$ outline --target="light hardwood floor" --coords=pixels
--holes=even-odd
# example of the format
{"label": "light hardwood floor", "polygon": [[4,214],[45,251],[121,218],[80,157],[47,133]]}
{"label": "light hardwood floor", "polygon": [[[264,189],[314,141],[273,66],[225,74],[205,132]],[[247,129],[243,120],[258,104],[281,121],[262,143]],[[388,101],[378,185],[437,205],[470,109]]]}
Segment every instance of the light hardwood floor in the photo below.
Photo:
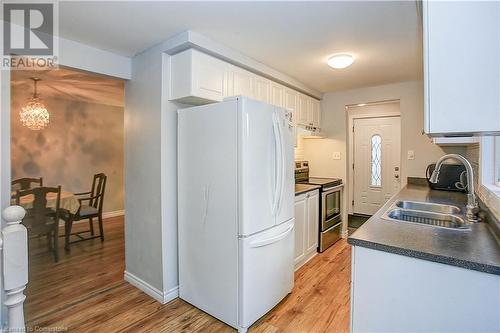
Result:
{"label": "light hardwood floor", "polygon": [[[123,218],[113,218],[105,221],[105,242],[101,243],[98,239],[72,245],[71,253],[66,255],[62,249],[59,263],[54,263],[52,257],[46,251],[46,239],[30,240],[30,280],[27,290],[27,298],[25,308],[28,324],[31,328],[42,327],[77,332],[235,332],[232,328],[183,301],[177,299],[163,306],[123,280],[124,262]],[[275,332],[347,332],[349,323],[350,281],[351,276],[350,261],[350,246],[342,239],[325,252],[318,255],[296,272],[294,291],[271,311],[252,326],[250,332],[270,333]]]}

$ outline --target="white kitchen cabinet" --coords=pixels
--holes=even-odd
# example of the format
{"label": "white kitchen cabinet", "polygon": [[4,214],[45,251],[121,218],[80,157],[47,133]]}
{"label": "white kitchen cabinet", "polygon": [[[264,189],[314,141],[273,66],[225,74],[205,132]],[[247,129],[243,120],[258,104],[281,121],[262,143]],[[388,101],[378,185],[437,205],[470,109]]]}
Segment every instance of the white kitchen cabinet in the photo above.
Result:
{"label": "white kitchen cabinet", "polygon": [[317,100],[303,94],[298,94],[297,101],[297,124],[309,130],[319,130],[320,126],[320,102]]}
{"label": "white kitchen cabinet", "polygon": [[296,116],[297,104],[297,98],[298,94],[296,91],[286,88],[284,90],[284,96],[283,105],[286,109],[291,110],[294,112],[294,116]]}
{"label": "white kitchen cabinet", "polygon": [[293,112],[292,113],[294,130],[294,146],[297,147],[297,104],[298,94],[297,92],[293,90],[288,88],[284,88],[283,103],[283,107]]}
{"label": "white kitchen cabinet", "polygon": [[306,247],[305,240],[307,233],[306,227],[308,218],[307,211],[307,199],[305,194],[303,194],[295,197],[295,219],[294,223],[295,243],[295,252],[294,259],[295,267],[298,268],[306,260],[304,260],[306,253]]}
{"label": "white kitchen cabinet", "polygon": [[316,253],[318,245],[318,241],[319,233],[318,235],[319,221],[319,191],[311,191],[307,201],[307,219],[308,231],[306,245],[306,253],[312,254]]}
{"label": "white kitchen cabinet", "polygon": [[228,64],[208,55],[193,49],[189,49],[171,57],[171,65],[172,69],[171,74],[170,100],[178,101],[183,103],[196,105],[220,101],[227,95]]}
{"label": "white kitchen cabinet", "polygon": [[221,101],[226,97],[242,95],[291,110],[293,114],[295,133],[297,132],[297,125],[304,127],[319,128],[320,114],[319,101],[308,96],[264,77],[194,49],[189,49],[171,56],[170,100],[193,105],[206,104]]}
{"label": "white kitchen cabinet", "polygon": [[311,110],[310,108],[311,115],[310,119],[313,124],[313,127],[317,129],[321,128],[321,118],[320,105],[320,101],[319,101],[315,99],[311,99]]}
{"label": "white kitchen cabinet", "polygon": [[296,113],[297,125],[305,126],[309,126],[309,117],[310,119],[309,112],[310,107],[309,104],[309,99],[306,95],[302,94],[298,94],[297,99],[297,106]]}
{"label": "white kitchen cabinet", "polygon": [[463,268],[357,246],[352,246],[351,314],[351,332],[478,332],[500,332],[500,276]]}
{"label": "white kitchen cabinet", "polygon": [[257,100],[273,104],[271,98],[271,81],[263,77],[255,76],[254,81],[254,96]]}
{"label": "white kitchen cabinet", "polygon": [[230,87],[229,92],[230,96],[234,96],[241,95],[253,98],[255,98],[255,78],[254,74],[248,71],[235,66],[231,66],[230,72],[230,81],[229,85]]}
{"label": "white kitchen cabinet", "polygon": [[285,89],[282,85],[275,83],[271,81],[270,86],[270,103],[276,106],[283,107],[285,107],[284,98],[284,93]]}
{"label": "white kitchen cabinet", "polygon": [[314,256],[317,252],[318,240],[319,216],[319,194],[318,189],[314,191],[308,192],[296,196],[295,201],[295,258],[294,256],[295,269],[298,269]]}
{"label": "white kitchen cabinet", "polygon": [[500,2],[496,1],[487,2],[471,1],[424,1],[423,5],[425,114],[424,121],[424,129],[426,133],[434,136],[450,134],[472,133],[474,134],[500,132]]}

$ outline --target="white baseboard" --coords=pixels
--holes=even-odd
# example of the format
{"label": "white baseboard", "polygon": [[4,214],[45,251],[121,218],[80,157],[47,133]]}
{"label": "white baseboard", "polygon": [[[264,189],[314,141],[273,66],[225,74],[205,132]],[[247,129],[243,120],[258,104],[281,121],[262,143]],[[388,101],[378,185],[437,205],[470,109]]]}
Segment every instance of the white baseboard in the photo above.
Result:
{"label": "white baseboard", "polygon": [[131,284],[162,304],[165,304],[178,297],[179,293],[178,290],[178,286],[175,287],[167,291],[163,292],[141,279],[134,275],[126,271],[124,273],[124,279]]}
{"label": "white baseboard", "polygon": [[118,211],[103,212],[103,219],[115,217],[122,216],[126,215],[125,214],[125,210],[116,210]]}

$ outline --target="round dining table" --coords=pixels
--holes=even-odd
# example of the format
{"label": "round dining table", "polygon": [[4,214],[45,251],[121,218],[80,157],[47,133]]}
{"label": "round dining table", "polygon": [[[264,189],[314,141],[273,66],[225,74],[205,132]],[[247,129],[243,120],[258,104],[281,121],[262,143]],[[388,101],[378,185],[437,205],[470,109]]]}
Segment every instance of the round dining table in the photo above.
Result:
{"label": "round dining table", "polygon": [[[60,209],[66,209],[69,213],[74,214],[78,211],[80,205],[78,200],[74,193],[65,191],[61,191],[60,204]],[[21,196],[20,200],[19,205],[26,209],[33,208],[34,196],[32,195]],[[47,199],[47,206],[51,208],[55,208],[56,204],[57,194],[55,193],[48,193],[46,197]],[[16,205],[15,191],[11,197],[11,205]]]}
{"label": "round dining table", "polygon": [[[60,207],[61,214],[60,218],[65,221],[65,248],[68,252],[70,249],[70,239],[72,223],[75,215],[78,211],[80,206],[80,202],[74,193],[66,191],[61,191],[60,203]],[[32,195],[21,196],[20,200],[19,205],[25,209],[29,209],[33,207],[34,196]],[[47,206],[51,208],[56,208],[57,194],[55,193],[47,193],[46,197],[47,201]],[[11,205],[16,205],[16,192],[11,192]]]}

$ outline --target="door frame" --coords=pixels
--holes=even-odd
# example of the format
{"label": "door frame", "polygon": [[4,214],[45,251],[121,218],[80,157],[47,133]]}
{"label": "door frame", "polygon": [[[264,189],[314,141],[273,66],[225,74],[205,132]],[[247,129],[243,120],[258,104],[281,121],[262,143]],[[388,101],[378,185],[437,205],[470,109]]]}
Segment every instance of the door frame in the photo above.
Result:
{"label": "door frame", "polygon": [[[348,205],[347,214],[353,214],[354,186],[354,172],[353,168],[354,158],[354,119],[373,118],[401,117],[401,104],[399,99],[395,100],[387,100],[371,102],[360,104],[351,104],[345,106],[347,127],[347,163],[346,167],[347,173],[347,181],[348,185],[346,189],[345,189],[348,200],[347,207]],[[368,106],[390,104],[395,104],[395,103],[399,104],[398,111],[387,110],[374,112],[372,111],[368,113],[361,107]],[[402,163],[400,163],[400,175],[403,174]],[[400,152],[401,158],[402,156],[401,150]]]}

